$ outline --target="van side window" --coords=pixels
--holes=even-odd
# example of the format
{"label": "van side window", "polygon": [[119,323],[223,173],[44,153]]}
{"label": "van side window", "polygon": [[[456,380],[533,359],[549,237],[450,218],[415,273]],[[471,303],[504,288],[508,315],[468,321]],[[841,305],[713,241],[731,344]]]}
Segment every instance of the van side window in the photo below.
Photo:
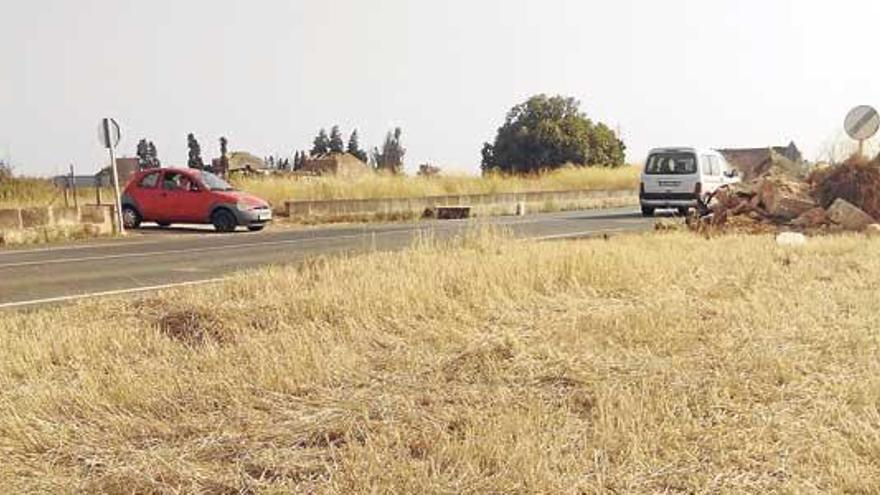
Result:
{"label": "van side window", "polygon": [[710,175],[714,177],[721,175],[721,164],[716,156],[709,156],[711,167],[710,165],[711,170]]}
{"label": "van side window", "polygon": [[713,175],[712,171],[713,171],[712,161],[710,155],[703,155],[701,158],[701,166],[703,175],[709,176]]}

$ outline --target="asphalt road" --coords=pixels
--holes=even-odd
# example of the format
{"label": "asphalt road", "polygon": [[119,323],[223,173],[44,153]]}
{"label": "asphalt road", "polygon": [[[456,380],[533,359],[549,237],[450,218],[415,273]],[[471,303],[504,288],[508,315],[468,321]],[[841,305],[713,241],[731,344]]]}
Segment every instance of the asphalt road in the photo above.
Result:
{"label": "asphalt road", "polygon": [[233,234],[221,234],[195,229],[145,230],[130,238],[83,245],[75,245],[23,250],[0,250],[0,309],[19,308],[105,295],[140,292],[178,285],[210,283],[239,270],[274,264],[294,263],[314,256],[374,250],[392,250],[407,247],[419,235],[432,235],[440,239],[455,236],[476,223],[499,226],[519,237],[550,239],[648,230],[654,221],[641,217],[636,208],[619,209],[544,214],[522,217],[503,217],[466,221],[430,221],[415,223],[373,224],[288,230],[281,229],[259,233],[238,232]]}

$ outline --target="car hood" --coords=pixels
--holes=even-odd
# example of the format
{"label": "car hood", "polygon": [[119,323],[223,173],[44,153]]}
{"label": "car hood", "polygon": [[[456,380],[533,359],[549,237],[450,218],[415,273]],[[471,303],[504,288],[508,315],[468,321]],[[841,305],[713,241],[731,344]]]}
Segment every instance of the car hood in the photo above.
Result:
{"label": "car hood", "polygon": [[242,202],[248,205],[256,207],[270,207],[269,203],[263,199],[249,193],[241,191],[228,191],[222,193],[224,198],[232,202]]}

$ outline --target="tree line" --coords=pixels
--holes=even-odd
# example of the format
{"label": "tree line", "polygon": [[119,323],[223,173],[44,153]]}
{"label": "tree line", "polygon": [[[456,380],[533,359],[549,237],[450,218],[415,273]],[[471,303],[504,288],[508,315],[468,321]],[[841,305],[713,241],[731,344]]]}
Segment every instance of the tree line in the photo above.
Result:
{"label": "tree line", "polygon": [[[503,124],[498,128],[494,141],[483,145],[481,152],[481,168],[484,173],[498,172],[518,174],[551,170],[567,164],[582,166],[619,166],[624,164],[626,146],[617,134],[604,123],[591,121],[580,108],[580,102],[574,98],[539,94],[512,108],[507,114]],[[387,133],[381,146],[372,148],[369,153],[361,148],[358,131],[354,129],[345,143],[339,125],[333,125],[328,133],[325,128],[320,129],[313,140],[310,152],[295,150],[292,163],[289,158],[266,157],[266,162],[272,168],[291,171],[302,170],[308,161],[332,153],[350,153],[376,170],[396,174],[402,173],[406,150],[402,143],[402,129],[397,127]],[[141,168],[152,168],[161,166],[156,147],[151,140],[141,139],[137,146],[137,156]],[[187,165],[192,168],[212,170],[213,164],[204,164],[201,155],[201,145],[191,132],[187,135],[188,157]],[[228,170],[227,143],[226,137],[220,137],[221,156],[218,169]],[[426,168],[422,173],[429,175]]]}

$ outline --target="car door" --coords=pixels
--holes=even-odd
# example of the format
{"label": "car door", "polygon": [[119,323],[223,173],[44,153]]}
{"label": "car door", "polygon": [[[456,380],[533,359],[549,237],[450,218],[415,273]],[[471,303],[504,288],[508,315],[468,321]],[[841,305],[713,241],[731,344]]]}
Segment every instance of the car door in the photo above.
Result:
{"label": "car door", "polygon": [[131,194],[144,221],[156,221],[162,209],[162,200],[161,196],[162,192],[160,187],[162,171],[156,171],[144,175],[136,185]]}
{"label": "car door", "polygon": [[197,193],[192,189],[196,182],[191,174],[181,171],[166,171],[163,177],[161,198],[162,202],[162,222],[195,223],[200,222],[198,210],[194,200]]}

